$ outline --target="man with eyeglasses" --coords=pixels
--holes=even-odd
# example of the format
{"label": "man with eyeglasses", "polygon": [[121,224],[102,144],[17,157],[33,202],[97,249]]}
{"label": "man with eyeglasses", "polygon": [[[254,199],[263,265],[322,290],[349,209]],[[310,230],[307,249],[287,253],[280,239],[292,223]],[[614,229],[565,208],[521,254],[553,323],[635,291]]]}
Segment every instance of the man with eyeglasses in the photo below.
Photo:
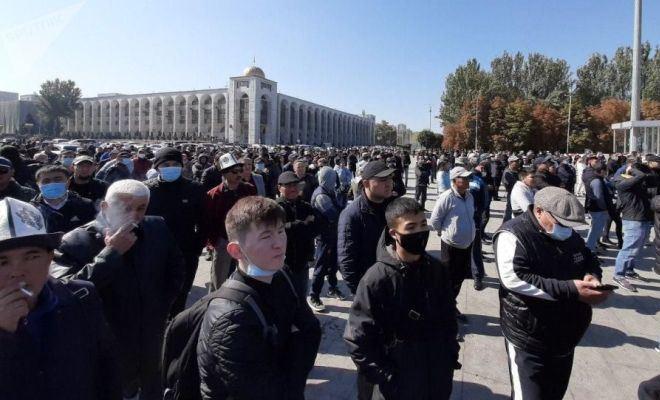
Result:
{"label": "man with eyeglasses", "polygon": [[226,249],[228,241],[225,226],[225,219],[228,212],[237,201],[244,197],[258,195],[254,186],[243,181],[243,164],[236,159],[231,153],[225,153],[219,157],[218,162],[222,176],[222,183],[207,192],[203,202],[202,232],[208,245],[212,246],[214,250],[213,264],[211,270],[211,280],[209,290],[213,291],[219,289],[229,275],[232,259]]}
{"label": "man with eyeglasses", "polygon": [[26,202],[28,202],[37,195],[37,192],[33,189],[19,184],[14,178],[14,172],[13,163],[8,159],[0,156],[0,199],[4,199],[6,197],[14,198]]}

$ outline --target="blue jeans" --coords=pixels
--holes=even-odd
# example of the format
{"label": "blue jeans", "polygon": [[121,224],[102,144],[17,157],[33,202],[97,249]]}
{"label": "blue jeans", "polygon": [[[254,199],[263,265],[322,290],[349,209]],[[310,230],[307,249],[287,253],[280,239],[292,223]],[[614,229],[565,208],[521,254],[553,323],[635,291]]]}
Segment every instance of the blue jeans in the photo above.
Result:
{"label": "blue jeans", "polygon": [[608,211],[590,211],[591,219],[591,226],[587,236],[586,245],[592,252],[595,252],[598,239],[602,236],[605,225],[606,226],[608,215]]}
{"label": "blue jeans", "polygon": [[648,239],[652,225],[652,221],[641,221],[623,220],[623,246],[617,256],[615,263],[615,275],[622,276],[634,272],[635,260],[641,250]]}

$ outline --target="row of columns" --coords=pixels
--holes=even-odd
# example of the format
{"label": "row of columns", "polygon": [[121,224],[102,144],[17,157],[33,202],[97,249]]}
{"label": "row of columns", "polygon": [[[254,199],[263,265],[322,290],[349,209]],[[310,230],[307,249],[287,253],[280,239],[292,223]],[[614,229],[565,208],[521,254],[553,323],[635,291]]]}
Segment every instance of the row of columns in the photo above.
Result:
{"label": "row of columns", "polygon": [[289,104],[284,100],[279,106],[279,141],[283,144],[294,144],[298,143],[315,144],[330,143],[334,146],[343,147],[347,146],[372,144],[373,130],[373,121],[342,113],[317,108],[307,107],[303,105],[299,106],[295,103]]}
{"label": "row of columns", "polygon": [[[140,97],[119,99],[83,100],[73,119],[66,120],[66,132],[111,133],[153,135],[174,133],[185,134],[189,136],[209,136],[227,141],[227,125],[231,119],[227,111],[227,101],[224,93],[214,94]],[[276,118],[277,142],[281,144],[317,144],[330,143],[334,146],[341,147],[357,145],[370,145],[374,143],[374,124],[373,120],[326,109],[282,101],[276,116],[267,116]],[[204,121],[204,116],[210,116],[210,121]],[[192,117],[196,113],[197,121]],[[169,124],[168,115],[172,117]]]}
{"label": "row of columns", "polygon": [[[66,131],[73,132],[108,133],[114,132],[125,133],[185,133],[189,135],[209,135],[215,137],[222,137],[226,134],[227,114],[226,97],[222,94],[211,95],[163,96],[136,98],[82,101],[80,108],[76,110],[73,119],[68,119],[66,123]],[[171,124],[167,116],[171,115]],[[194,122],[193,113],[197,118]]]}

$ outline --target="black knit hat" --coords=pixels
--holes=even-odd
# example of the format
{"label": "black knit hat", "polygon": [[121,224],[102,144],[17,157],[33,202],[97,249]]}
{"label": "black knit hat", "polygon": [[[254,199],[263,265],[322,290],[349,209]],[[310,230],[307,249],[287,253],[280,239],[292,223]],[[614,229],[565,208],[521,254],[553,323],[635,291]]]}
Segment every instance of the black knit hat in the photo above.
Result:
{"label": "black knit hat", "polygon": [[175,161],[182,165],[183,163],[182,155],[181,151],[170,147],[165,147],[167,148],[160,149],[155,155],[153,166],[154,169],[158,169],[159,165],[165,162],[170,161]]}

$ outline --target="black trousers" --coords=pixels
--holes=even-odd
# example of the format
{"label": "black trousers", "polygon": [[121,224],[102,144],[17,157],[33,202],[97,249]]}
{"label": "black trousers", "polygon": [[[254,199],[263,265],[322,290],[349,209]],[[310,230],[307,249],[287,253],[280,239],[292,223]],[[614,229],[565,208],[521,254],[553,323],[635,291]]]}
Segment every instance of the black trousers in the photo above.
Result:
{"label": "black trousers", "polygon": [[200,254],[198,253],[184,253],[184,259],[186,272],[183,286],[180,292],[172,306],[170,313],[170,318],[172,318],[185,309],[187,298],[192,287],[198,266]]}
{"label": "black trousers", "polygon": [[622,220],[620,215],[617,211],[613,211],[608,214],[608,218],[606,226],[606,230],[603,232],[602,239],[609,239],[609,232],[613,221],[615,224],[615,230],[617,238],[618,243],[620,246],[623,242],[623,237]]}
{"label": "black trousers", "polygon": [[493,186],[494,188],[492,193],[493,197],[493,199],[497,200],[501,199],[499,197],[499,189],[501,184],[502,176],[493,176]]}
{"label": "black trousers", "polygon": [[418,186],[420,185],[416,186],[415,196],[415,200],[424,207],[426,202],[427,196],[427,191],[428,187],[426,186]]}
{"label": "black trousers", "polygon": [[465,278],[471,276],[472,244],[467,249],[462,249],[448,245],[448,244],[442,241],[440,252],[440,262],[449,269],[455,298],[457,298],[463,282]]}
{"label": "black trousers", "polygon": [[374,385],[367,380],[365,376],[358,372],[357,377],[358,400],[371,400],[373,395]]}
{"label": "black trousers", "polygon": [[338,269],[337,258],[337,243],[334,241],[327,242],[323,240],[319,240],[317,245],[315,263],[311,287],[310,296],[320,297],[321,292],[326,278],[331,289],[336,288],[338,283],[337,276]]}
{"label": "black trousers", "polygon": [[571,375],[574,352],[563,356],[542,356],[530,353],[516,347],[505,338],[505,343],[507,352],[512,392],[511,396],[512,400],[561,400],[565,395]]}

